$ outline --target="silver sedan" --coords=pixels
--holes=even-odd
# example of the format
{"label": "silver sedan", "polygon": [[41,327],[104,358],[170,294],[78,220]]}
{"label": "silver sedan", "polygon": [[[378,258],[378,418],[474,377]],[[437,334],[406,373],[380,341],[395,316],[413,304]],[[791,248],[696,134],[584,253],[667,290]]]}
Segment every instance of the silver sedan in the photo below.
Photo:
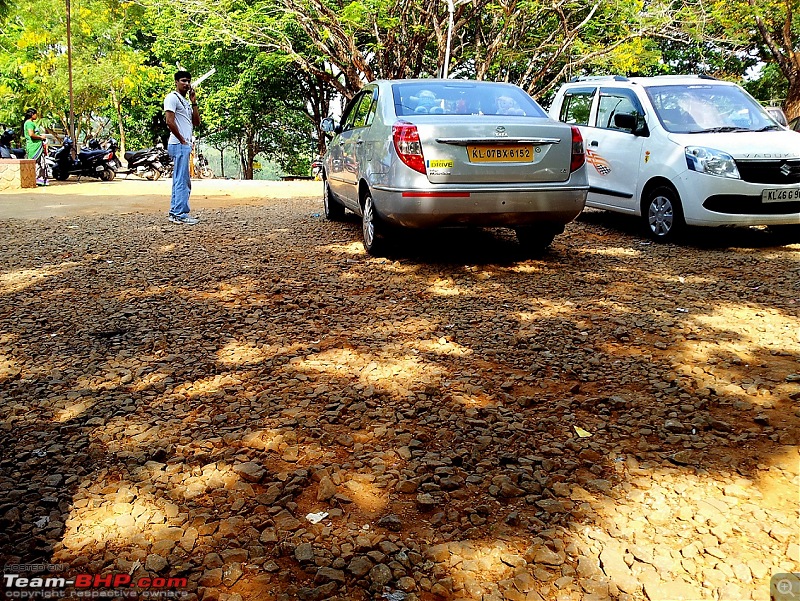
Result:
{"label": "silver sedan", "polygon": [[347,208],[362,217],[364,247],[369,254],[379,254],[387,238],[400,227],[419,228],[466,226],[515,228],[519,243],[531,250],[542,250],[583,210],[588,189],[583,142],[578,128],[551,120],[542,108],[520,88],[511,84],[458,80],[410,80],[378,81],[368,84],[348,104],[339,123],[330,118],[323,120],[323,130],[334,134],[323,161],[324,207],[327,219],[340,219]]}

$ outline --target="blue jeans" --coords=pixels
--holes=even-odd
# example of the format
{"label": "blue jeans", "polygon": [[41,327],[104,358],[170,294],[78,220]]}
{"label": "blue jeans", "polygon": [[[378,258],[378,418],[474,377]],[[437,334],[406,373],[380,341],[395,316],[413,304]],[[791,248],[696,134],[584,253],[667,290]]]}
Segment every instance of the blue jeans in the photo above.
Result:
{"label": "blue jeans", "polygon": [[173,161],[173,176],[170,214],[175,215],[185,215],[190,212],[189,203],[189,198],[191,191],[191,181],[189,168],[190,160],[190,156],[192,149],[192,145],[168,144],[168,153]]}

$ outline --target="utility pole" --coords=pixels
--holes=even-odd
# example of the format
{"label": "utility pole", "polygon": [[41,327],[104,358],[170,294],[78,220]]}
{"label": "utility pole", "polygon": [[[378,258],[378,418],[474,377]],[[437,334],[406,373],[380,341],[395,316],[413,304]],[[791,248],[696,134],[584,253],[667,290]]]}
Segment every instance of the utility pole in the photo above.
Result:
{"label": "utility pole", "polygon": [[71,41],[71,9],[70,0],[66,0],[66,20],[67,42],[68,66],[69,92],[69,110],[68,133],[73,142],[72,151],[72,158],[75,159],[77,151],[77,140],[75,140],[74,121],[73,94],[72,48]]}
{"label": "utility pole", "polygon": [[448,6],[448,23],[447,36],[446,51],[444,61],[443,72],[442,77],[446,79],[449,75],[449,68],[451,44],[452,31],[454,23],[454,11],[455,9],[453,0],[447,0]]}

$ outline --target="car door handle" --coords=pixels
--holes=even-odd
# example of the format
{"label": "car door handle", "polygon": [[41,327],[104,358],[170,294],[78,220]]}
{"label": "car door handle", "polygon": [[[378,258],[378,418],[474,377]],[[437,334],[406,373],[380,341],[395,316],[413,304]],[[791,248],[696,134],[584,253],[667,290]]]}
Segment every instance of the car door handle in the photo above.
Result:
{"label": "car door handle", "polygon": [[591,141],[589,145],[593,147],[598,147],[599,145],[598,141],[594,140],[596,141]]}

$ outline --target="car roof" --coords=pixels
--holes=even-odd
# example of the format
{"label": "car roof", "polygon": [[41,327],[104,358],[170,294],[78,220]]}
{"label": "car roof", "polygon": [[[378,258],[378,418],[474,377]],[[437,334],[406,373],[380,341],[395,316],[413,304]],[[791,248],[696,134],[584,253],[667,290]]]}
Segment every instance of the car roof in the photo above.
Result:
{"label": "car roof", "polygon": [[464,83],[480,85],[499,85],[503,86],[520,87],[507,82],[498,82],[483,80],[445,78],[417,78],[415,79],[393,79],[389,80],[385,79],[379,80],[375,80],[365,85],[376,84],[382,85],[391,84],[453,84]]}
{"label": "car roof", "polygon": [[675,85],[695,85],[699,84],[708,85],[718,85],[735,86],[735,83],[702,75],[665,75],[646,77],[628,77],[617,75],[609,75],[607,76],[584,76],[573,78],[567,85],[574,87],[589,84],[600,84],[607,83],[628,85],[633,84],[644,87]]}
{"label": "car roof", "polygon": [[705,85],[716,85],[735,86],[735,83],[710,77],[678,75],[679,76],[668,75],[663,76],[643,77],[635,77],[630,80],[645,87],[655,86],[696,84],[701,83]]}

